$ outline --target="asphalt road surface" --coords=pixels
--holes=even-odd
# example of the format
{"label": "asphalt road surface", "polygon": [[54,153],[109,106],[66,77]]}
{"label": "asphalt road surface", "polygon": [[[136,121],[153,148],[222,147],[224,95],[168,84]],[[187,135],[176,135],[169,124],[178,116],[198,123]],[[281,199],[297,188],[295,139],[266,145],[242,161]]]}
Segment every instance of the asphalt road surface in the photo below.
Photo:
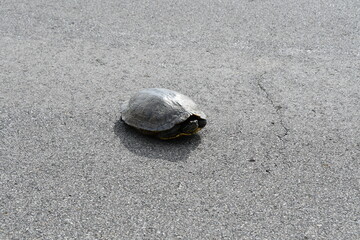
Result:
{"label": "asphalt road surface", "polygon": [[[337,239],[360,240],[360,81],[360,2],[356,0],[278,0],[198,1],[68,0],[0,0],[0,75],[1,125],[0,196],[0,239],[240,239]],[[197,135],[172,141],[162,141],[143,136],[119,122],[121,104],[137,91],[148,87],[162,87],[178,91],[191,97],[208,116],[208,126]]]}

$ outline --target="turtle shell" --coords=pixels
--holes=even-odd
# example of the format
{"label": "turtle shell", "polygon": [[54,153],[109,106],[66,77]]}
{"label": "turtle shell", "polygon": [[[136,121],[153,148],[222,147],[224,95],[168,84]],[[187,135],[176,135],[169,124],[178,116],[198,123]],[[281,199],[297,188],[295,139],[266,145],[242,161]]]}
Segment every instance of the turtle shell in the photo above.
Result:
{"label": "turtle shell", "polygon": [[197,105],[188,97],[175,91],[161,88],[148,88],[150,89],[145,89],[137,93],[128,101],[123,104],[121,112],[121,117],[123,121],[129,125],[139,129],[150,131],[162,131],[169,130],[177,124],[181,123],[187,120],[190,116],[195,115],[203,119],[207,118],[204,113],[198,109]]}

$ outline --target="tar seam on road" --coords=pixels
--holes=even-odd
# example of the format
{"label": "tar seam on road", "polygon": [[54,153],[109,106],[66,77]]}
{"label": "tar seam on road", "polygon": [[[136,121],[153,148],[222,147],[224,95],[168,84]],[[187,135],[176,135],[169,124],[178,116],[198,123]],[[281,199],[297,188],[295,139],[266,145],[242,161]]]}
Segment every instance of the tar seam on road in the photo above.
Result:
{"label": "tar seam on road", "polygon": [[276,135],[283,143],[284,141],[284,139],[283,138],[288,135],[289,131],[289,128],[285,126],[285,124],[280,112],[279,112],[282,107],[278,105],[276,105],[270,95],[266,89],[263,85],[261,81],[263,78],[263,76],[267,73],[265,70],[265,72],[260,75],[261,76],[256,77],[257,85],[261,91],[265,93],[265,96],[275,110],[275,111],[278,116],[280,125],[281,125],[284,130],[284,133]]}

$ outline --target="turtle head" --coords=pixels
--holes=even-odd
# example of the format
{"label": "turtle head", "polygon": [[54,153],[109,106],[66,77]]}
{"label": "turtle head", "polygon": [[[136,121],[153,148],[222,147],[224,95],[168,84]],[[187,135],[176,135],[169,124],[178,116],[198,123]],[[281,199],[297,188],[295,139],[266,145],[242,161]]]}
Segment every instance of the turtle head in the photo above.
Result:
{"label": "turtle head", "polygon": [[204,119],[193,119],[195,120],[190,119],[187,121],[183,123],[185,124],[182,124],[181,131],[182,133],[191,134],[192,134],[198,131],[206,125],[206,120]]}
{"label": "turtle head", "polygon": [[191,135],[196,133],[206,125],[206,121],[207,120],[199,118],[191,117],[190,118],[181,124],[176,125],[172,128],[169,130],[158,133],[157,136],[158,138],[166,140],[167,139],[171,139],[176,138],[180,136],[187,135]]}
{"label": "turtle head", "polygon": [[181,131],[182,133],[186,133],[190,134],[194,132],[195,132],[198,127],[198,121],[196,120],[191,120],[193,121],[186,122],[186,123],[183,127],[182,125]]}

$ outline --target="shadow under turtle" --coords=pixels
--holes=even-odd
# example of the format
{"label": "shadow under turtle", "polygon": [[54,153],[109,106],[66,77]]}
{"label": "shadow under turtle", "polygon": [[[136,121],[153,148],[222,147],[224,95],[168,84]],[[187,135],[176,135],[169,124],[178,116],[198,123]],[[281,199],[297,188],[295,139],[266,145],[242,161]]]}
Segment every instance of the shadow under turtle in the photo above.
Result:
{"label": "shadow under turtle", "polygon": [[119,138],[123,145],[130,151],[135,154],[139,156],[155,159],[162,159],[174,162],[179,161],[185,161],[189,156],[192,151],[196,149],[201,142],[201,137],[197,134],[169,140],[163,140],[156,138],[152,136],[145,135],[141,133],[135,129],[125,124],[122,120],[118,120],[114,126],[114,132]]}

